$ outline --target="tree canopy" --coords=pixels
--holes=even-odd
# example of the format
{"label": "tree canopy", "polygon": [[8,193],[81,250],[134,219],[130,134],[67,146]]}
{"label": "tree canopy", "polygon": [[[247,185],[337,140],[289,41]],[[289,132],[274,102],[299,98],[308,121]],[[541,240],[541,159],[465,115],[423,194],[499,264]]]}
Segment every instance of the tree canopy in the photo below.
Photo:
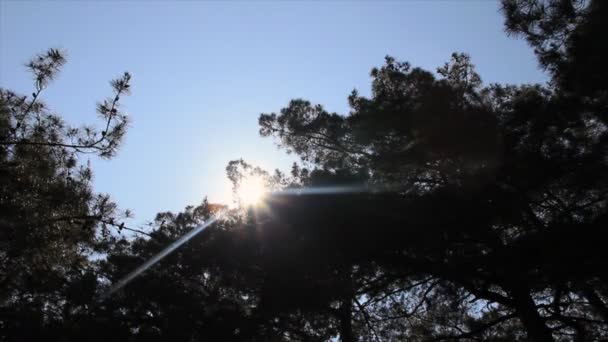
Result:
{"label": "tree canopy", "polygon": [[[607,33],[608,3],[601,1],[502,0],[507,33],[525,38],[552,79],[547,85],[484,84],[467,53],[453,53],[449,61],[431,72],[387,56],[382,66],[371,70],[371,95],[362,97],[355,89],[348,97],[349,113],[332,113],[304,99],[294,99],[276,113],[264,113],[259,116],[260,135],[277,139],[279,146],[303,159],[287,173],[265,171],[242,160],[231,161],[225,169],[236,193],[246,177],[260,177],[269,191],[261,204],[236,210],[206,200],[179,213],[160,212],[145,233],[131,238],[118,234],[126,228],[116,204],[91,189],[91,169],[78,158],[89,152],[108,159],[116,153],[129,122],[118,101],[130,89],[128,72],[111,83],[114,95],[97,106],[103,128],[70,128],[38,99],[41,93],[65,61],[60,51],[50,50],[27,64],[34,74],[35,92],[26,98],[3,88],[0,93],[0,213],[2,218],[0,324],[4,341],[25,339],[163,341],[223,340],[232,341],[404,341],[598,341],[608,339],[608,255],[606,240],[608,179],[607,72],[601,67],[608,54],[601,38]],[[220,212],[222,218],[111,296],[102,296],[115,283],[176,240]]]}
{"label": "tree canopy", "polygon": [[127,73],[111,82],[113,96],[98,104],[97,113],[102,121],[102,129],[91,126],[73,127],[67,124],[41,100],[41,95],[66,61],[63,53],[56,49],[51,49],[35,57],[26,65],[33,75],[34,91],[30,96],[23,96],[4,88],[0,89],[0,242],[0,305],[2,312],[0,326],[8,337],[29,339],[46,325],[62,321],[64,313],[92,298],[96,284],[96,277],[91,271],[90,257],[105,250],[107,245],[113,243],[112,227],[121,229],[119,220],[129,215],[128,211],[122,213],[108,195],[94,193],[91,183],[92,171],[89,165],[80,162],[80,156],[87,153],[109,158],[115,154],[126,129],[127,117],[120,109],[120,97],[129,92],[131,76]]}

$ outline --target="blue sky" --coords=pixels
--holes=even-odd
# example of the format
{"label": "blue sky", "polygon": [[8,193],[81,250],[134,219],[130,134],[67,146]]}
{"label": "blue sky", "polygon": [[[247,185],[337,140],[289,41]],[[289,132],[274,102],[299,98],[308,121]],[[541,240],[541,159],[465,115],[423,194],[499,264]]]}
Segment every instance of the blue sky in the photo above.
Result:
{"label": "blue sky", "polygon": [[338,2],[316,1],[305,2],[275,1],[268,2],[142,1],[69,2],[33,1],[15,2],[0,0],[0,85],[27,94],[31,93],[32,85],[23,65],[32,55],[51,47],[59,47],[68,52],[68,62],[60,75],[44,94],[43,99],[72,124],[95,122],[95,103],[111,93],[107,82],[127,70],[133,74],[133,94],[122,101],[133,122],[118,157],[108,161],[93,158],[96,191],[110,193],[121,207],[136,210],[136,224],[151,220],[157,211],[177,211],[189,204],[197,204],[207,195],[211,201],[230,201],[230,186],[225,176],[225,167],[229,160],[240,158],[268,169],[279,168],[287,171],[295,158],[276,148],[273,141],[258,135],[257,118],[260,113],[277,111],[294,98],[304,98],[340,113],[348,113],[346,96],[355,88],[367,95],[370,87],[369,69],[382,64],[386,54],[431,70],[443,64],[454,51],[469,52],[484,83],[538,83],[546,80],[526,42],[505,36],[497,3],[490,1],[449,1]]}

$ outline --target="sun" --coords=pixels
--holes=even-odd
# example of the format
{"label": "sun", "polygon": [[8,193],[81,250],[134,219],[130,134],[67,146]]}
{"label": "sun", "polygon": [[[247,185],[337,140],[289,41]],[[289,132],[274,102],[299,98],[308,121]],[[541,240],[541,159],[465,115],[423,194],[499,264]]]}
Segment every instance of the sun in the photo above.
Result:
{"label": "sun", "polygon": [[267,191],[265,186],[262,177],[256,176],[249,176],[242,180],[238,189],[237,194],[239,201],[243,204],[249,206],[257,204],[262,200]]}

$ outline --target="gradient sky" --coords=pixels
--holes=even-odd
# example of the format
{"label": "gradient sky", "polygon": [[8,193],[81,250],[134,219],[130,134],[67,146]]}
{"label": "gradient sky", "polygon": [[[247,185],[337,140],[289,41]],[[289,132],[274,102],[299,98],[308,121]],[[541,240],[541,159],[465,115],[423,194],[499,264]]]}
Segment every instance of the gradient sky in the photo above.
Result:
{"label": "gradient sky", "polygon": [[447,61],[453,51],[469,52],[484,83],[544,83],[547,77],[539,70],[531,50],[523,40],[506,37],[498,4],[491,1],[455,1],[333,2],[321,1],[301,2],[279,1],[268,2],[138,1],[72,2],[32,1],[15,2],[0,0],[0,85],[28,95],[32,92],[32,82],[23,65],[31,56],[50,47],[59,47],[68,52],[68,62],[57,79],[43,94],[43,99],[71,124],[96,123],[95,103],[111,93],[108,81],[126,71],[132,72],[133,94],[122,101],[133,122],[117,158],[107,161],[93,158],[95,190],[112,194],[121,207],[135,210],[137,224],[151,220],[158,211],[177,211],[189,204],[197,204],[207,195],[211,201],[230,201],[230,186],[224,174],[228,160],[240,158],[268,169],[280,168],[287,171],[295,158],[276,148],[273,141],[258,135],[257,118],[260,113],[278,111],[293,98],[304,98],[340,113],[348,113],[347,96],[355,87],[364,95],[369,94],[369,69],[382,64],[386,54],[431,70]]}

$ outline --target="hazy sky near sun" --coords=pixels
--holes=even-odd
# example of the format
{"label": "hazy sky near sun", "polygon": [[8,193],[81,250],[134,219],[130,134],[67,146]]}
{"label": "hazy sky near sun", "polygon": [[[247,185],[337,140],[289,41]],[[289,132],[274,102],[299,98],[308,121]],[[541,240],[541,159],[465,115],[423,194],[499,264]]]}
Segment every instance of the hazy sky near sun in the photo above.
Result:
{"label": "hazy sky near sun", "polygon": [[543,83],[547,78],[538,68],[531,49],[521,40],[505,36],[498,3],[490,1],[434,1],[338,2],[318,1],[302,2],[280,1],[263,2],[149,1],[31,1],[13,2],[0,0],[0,86],[30,95],[32,82],[23,65],[30,57],[53,46],[67,50],[68,62],[55,82],[43,94],[44,101],[73,124],[96,123],[95,103],[110,95],[108,81],[126,71],[132,72],[133,94],[122,101],[133,122],[118,156],[108,161],[93,158],[96,191],[110,193],[121,207],[134,209],[139,223],[151,220],[158,211],[177,211],[189,204],[198,204],[207,194],[211,201],[230,201],[230,186],[224,174],[228,160],[240,158],[268,169],[279,168],[287,172],[295,158],[276,148],[272,139],[259,137],[257,119],[261,112],[277,112],[293,98],[304,98],[340,113],[348,113],[346,96],[355,88],[365,95],[369,93],[371,68],[382,64],[387,54],[431,70],[447,61],[453,51],[469,52],[484,83]]}

